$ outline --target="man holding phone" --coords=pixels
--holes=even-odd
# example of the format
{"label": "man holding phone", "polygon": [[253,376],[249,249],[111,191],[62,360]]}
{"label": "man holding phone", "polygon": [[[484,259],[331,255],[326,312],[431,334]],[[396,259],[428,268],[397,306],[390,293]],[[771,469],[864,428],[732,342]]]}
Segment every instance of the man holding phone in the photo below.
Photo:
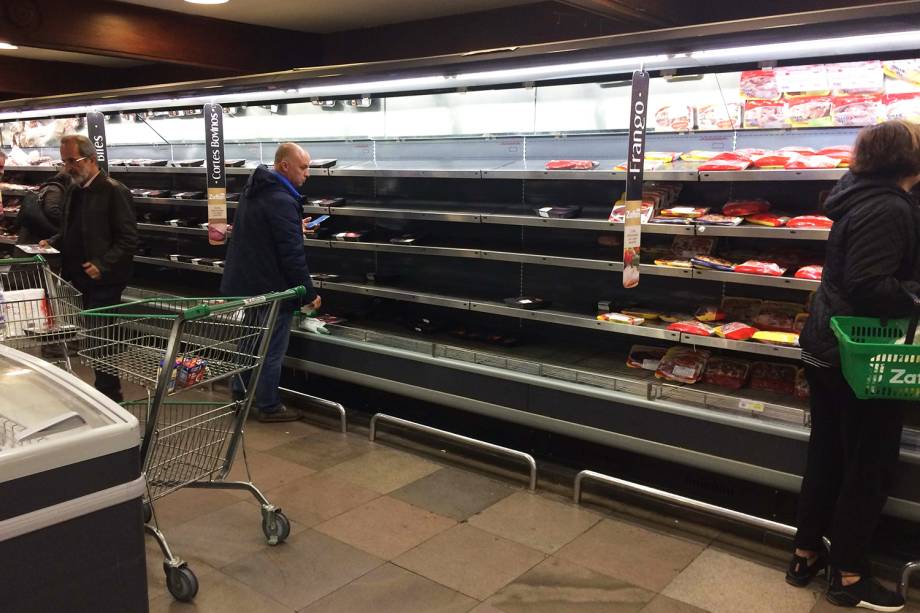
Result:
{"label": "man holding phone", "polygon": [[[232,233],[229,243],[221,289],[222,294],[229,296],[249,296],[286,290],[301,284],[308,290],[303,310],[314,311],[320,307],[321,299],[313,287],[306,261],[303,242],[304,227],[302,217],[303,198],[298,189],[309,176],[310,155],[295,143],[283,143],[277,148],[273,170],[261,165],[255,169],[241,195],[234,220]],[[260,422],[293,422],[301,417],[300,411],[286,407],[281,402],[278,390],[283,359],[287,349],[291,324],[296,305],[282,304],[257,385],[253,407]],[[242,396],[242,386],[234,379],[234,394]]]}

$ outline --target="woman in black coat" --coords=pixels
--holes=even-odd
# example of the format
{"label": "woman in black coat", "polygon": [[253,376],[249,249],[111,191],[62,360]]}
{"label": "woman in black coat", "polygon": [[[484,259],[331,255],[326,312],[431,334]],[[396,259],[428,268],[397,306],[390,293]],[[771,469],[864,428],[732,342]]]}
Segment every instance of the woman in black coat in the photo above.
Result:
{"label": "woman in black coat", "polygon": [[[830,568],[827,598],[836,605],[897,612],[905,605],[902,598],[870,577],[867,556],[871,540],[896,475],[905,402],[857,399],[842,375],[837,340],[828,324],[832,316],[902,317],[911,314],[913,305],[908,293],[920,294],[920,208],[910,192],[920,180],[920,126],[901,121],[890,121],[863,129],[856,141],[851,172],[839,181],[824,205],[828,216],[835,221],[828,242],[822,282],[812,302],[811,315],[800,338],[806,375],[811,391],[810,410],[812,424],[806,469],[799,501],[796,549],[785,580],[794,586],[805,587],[828,563]],[[826,535],[832,543],[828,561],[823,553],[822,540]]]}

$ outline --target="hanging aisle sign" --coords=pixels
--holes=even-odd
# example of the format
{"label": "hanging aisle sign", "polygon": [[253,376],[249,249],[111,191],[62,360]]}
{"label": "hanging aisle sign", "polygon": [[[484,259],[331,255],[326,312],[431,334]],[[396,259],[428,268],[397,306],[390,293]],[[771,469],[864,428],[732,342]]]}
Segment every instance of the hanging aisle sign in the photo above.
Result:
{"label": "hanging aisle sign", "polygon": [[638,286],[640,277],[641,247],[641,218],[643,195],[643,179],[645,155],[645,146],[648,105],[649,74],[641,70],[633,72],[627,159],[626,202],[624,230],[623,275],[623,288],[633,288]]}
{"label": "hanging aisle sign", "polygon": [[226,174],[224,162],[223,113],[221,105],[209,103],[204,105],[203,109],[206,131],[206,147],[208,232],[208,240],[211,245],[220,245],[226,243],[227,219],[226,188]]}
{"label": "hanging aisle sign", "polygon": [[105,120],[104,115],[100,112],[92,111],[87,113],[88,136],[96,151],[96,159],[99,167],[102,172],[107,175],[109,170],[105,129]]}

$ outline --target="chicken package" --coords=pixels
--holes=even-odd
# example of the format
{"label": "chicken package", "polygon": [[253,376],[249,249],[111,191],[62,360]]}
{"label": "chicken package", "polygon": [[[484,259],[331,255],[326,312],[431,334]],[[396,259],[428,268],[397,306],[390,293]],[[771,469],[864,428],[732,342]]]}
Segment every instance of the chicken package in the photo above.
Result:
{"label": "chicken package", "polygon": [[782,216],[772,213],[762,213],[760,214],[750,215],[745,217],[745,221],[752,224],[770,227],[780,227],[785,226],[790,217]]}
{"label": "chicken package", "polygon": [[840,160],[829,156],[819,155],[812,155],[810,156],[796,156],[788,161],[785,166],[786,169],[831,169],[835,168],[840,164]]}
{"label": "chicken package", "polygon": [[758,331],[753,335],[752,340],[772,345],[789,346],[798,346],[799,334],[792,332]]}
{"label": "chicken package", "polygon": [[833,125],[832,108],[832,100],[830,96],[804,96],[788,100],[786,114],[788,124],[792,127],[828,127]]}
{"label": "chicken package", "polygon": [[670,347],[661,359],[658,369],[655,373],[656,377],[670,381],[691,384],[698,382],[701,378],[711,355],[708,350],[698,350],[684,346]]}
{"label": "chicken package", "polygon": [[730,103],[724,104],[721,103],[717,104],[709,104],[701,105],[696,107],[697,130],[732,130],[740,128],[741,124],[741,112],[742,106],[737,103]]}
{"label": "chicken package", "polygon": [[799,279],[821,280],[823,272],[823,265],[806,265],[797,270],[794,276]]}
{"label": "chicken package", "polygon": [[759,313],[764,303],[763,299],[740,297],[725,296],[722,300],[721,307],[726,314],[727,319],[740,322],[753,323]]}
{"label": "chicken package", "polygon": [[707,207],[677,206],[661,210],[660,215],[664,217],[674,217],[692,219],[700,217],[707,214],[711,210]]}
{"label": "chicken package", "polygon": [[765,390],[790,395],[794,395],[797,366],[782,363],[756,362],[751,366],[750,377],[750,388],[755,389]]}
{"label": "chicken package", "polygon": [[719,337],[729,340],[742,341],[750,340],[759,330],[747,324],[740,322],[731,322],[719,326],[714,329],[715,334]]}
{"label": "chicken package", "polygon": [[758,312],[749,322],[760,330],[786,332],[794,332],[795,319],[798,314],[804,311],[804,307],[800,304],[778,301],[763,301]]}
{"label": "chicken package", "polygon": [[804,400],[808,400],[810,396],[810,390],[804,368],[797,368],[796,377],[794,387],[794,395],[797,399]]}
{"label": "chicken package", "polygon": [[666,105],[658,109],[655,114],[655,125],[658,130],[687,131],[692,128],[693,120],[692,107],[685,105]]}
{"label": "chicken package", "polygon": [[871,94],[840,96],[832,97],[832,117],[834,126],[855,127],[873,125],[878,122],[880,118],[884,116],[885,112],[881,93]]}
{"label": "chicken package", "polygon": [[582,160],[550,160],[545,165],[546,170],[591,170],[597,167],[599,163],[596,161]]}
{"label": "chicken package", "polygon": [[691,257],[691,262],[694,268],[702,268],[727,272],[730,272],[734,270],[734,264],[728,260],[712,256],[704,256],[699,256]]}
{"label": "chicken package", "polygon": [[728,226],[736,226],[741,224],[745,220],[741,217],[737,216],[731,216],[716,214],[707,214],[693,220],[694,223],[701,225]]}
{"label": "chicken package", "polygon": [[886,116],[888,120],[897,119],[902,119],[914,123],[920,123],[920,92],[912,92],[910,93],[901,93],[889,94],[884,96],[884,101],[886,112]]}
{"label": "chicken package", "polygon": [[815,155],[817,153],[816,150],[810,147],[807,147],[795,145],[783,146],[778,152],[783,153],[795,154],[805,156]]}
{"label": "chicken package", "polygon": [[786,226],[790,228],[807,228],[830,229],[834,222],[826,216],[818,215],[804,215],[800,216],[794,217],[787,222]]}
{"label": "chicken package", "polygon": [[774,70],[779,91],[783,93],[786,98],[793,99],[818,95],[826,95],[830,93],[826,68],[824,64],[786,66],[778,67]]}
{"label": "chicken package", "polygon": [[884,90],[884,74],[880,60],[871,60],[869,61],[845,62],[825,65],[829,88],[839,96],[880,93]]}
{"label": "chicken package", "polygon": [[723,152],[698,167],[699,171],[721,171],[744,170],[752,164],[751,157],[741,152]]}
{"label": "chicken package", "polygon": [[742,148],[736,149],[733,153],[737,155],[752,159],[763,156],[768,155],[772,153],[772,151],[766,149],[754,147],[750,147],[746,148]]}
{"label": "chicken package", "polygon": [[744,107],[743,124],[743,128],[777,129],[786,127],[786,104],[781,100],[747,100]]}
{"label": "chicken package", "polygon": [[753,260],[748,260],[741,264],[735,266],[734,272],[746,274],[773,276],[781,276],[786,272],[786,268],[781,267],[780,265],[774,262],[769,262]]}
{"label": "chicken package", "polygon": [[920,60],[916,59],[908,59],[906,60],[895,60],[882,62],[882,69],[884,74],[894,79],[900,80],[915,85],[920,85]]}
{"label": "chicken package", "polygon": [[696,162],[697,161],[701,162],[710,160],[722,153],[718,151],[696,150],[692,150],[681,155],[680,159],[684,161]]}
{"label": "chicken package", "polygon": [[734,200],[726,202],[723,206],[722,211],[722,215],[733,216],[747,216],[762,213],[769,211],[771,207],[771,203],[762,199],[752,199],[750,200]]}
{"label": "chicken package", "polygon": [[647,151],[645,155],[645,159],[669,163],[673,162],[681,156],[681,152],[667,152]]}
{"label": "chicken package", "polygon": [[776,76],[773,70],[769,69],[759,70],[743,71],[740,76],[740,92],[743,97],[749,100],[775,100],[780,98],[780,92],[776,80]]}
{"label": "chicken package", "polygon": [[735,390],[740,389],[746,384],[751,368],[751,363],[745,360],[724,358],[716,356],[709,359],[706,366],[703,377],[703,382],[706,383]]}
{"label": "chicken package", "polygon": [[680,332],[692,335],[705,336],[712,336],[713,332],[713,328],[701,322],[693,320],[688,320],[671,323],[667,327],[667,331],[673,331]]}
{"label": "chicken package", "polygon": [[671,244],[671,253],[680,258],[691,258],[698,255],[709,255],[716,246],[716,239],[702,236],[675,236],[674,240]]}
{"label": "chicken package", "polygon": [[620,324],[638,326],[644,324],[645,320],[642,318],[624,314],[625,313],[616,313],[611,312],[607,313],[601,313],[596,316],[596,320]]}
{"label": "chicken package", "polygon": [[694,316],[696,320],[707,323],[721,321],[725,319],[725,313],[719,307],[711,305],[700,306],[695,312]]}
{"label": "chicken package", "polygon": [[797,154],[791,153],[783,153],[775,152],[770,154],[755,158],[753,162],[753,167],[761,169],[776,169],[783,168],[793,159],[798,156]]}
{"label": "chicken package", "polygon": [[663,348],[640,345],[635,345],[631,347],[626,363],[627,367],[653,371],[657,371],[664,356],[667,350]]}

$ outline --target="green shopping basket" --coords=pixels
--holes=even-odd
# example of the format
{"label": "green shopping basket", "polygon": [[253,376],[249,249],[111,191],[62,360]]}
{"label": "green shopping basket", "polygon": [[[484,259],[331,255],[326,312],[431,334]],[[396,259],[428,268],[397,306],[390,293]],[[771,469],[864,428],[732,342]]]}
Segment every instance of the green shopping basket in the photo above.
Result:
{"label": "green shopping basket", "polygon": [[[913,318],[888,320],[884,323],[877,318],[832,316],[830,325],[838,339],[842,373],[858,399],[920,400],[920,345],[913,344],[919,317],[915,314]],[[910,294],[916,308],[920,306],[920,299]],[[905,339],[903,344],[898,343],[898,339]]]}

